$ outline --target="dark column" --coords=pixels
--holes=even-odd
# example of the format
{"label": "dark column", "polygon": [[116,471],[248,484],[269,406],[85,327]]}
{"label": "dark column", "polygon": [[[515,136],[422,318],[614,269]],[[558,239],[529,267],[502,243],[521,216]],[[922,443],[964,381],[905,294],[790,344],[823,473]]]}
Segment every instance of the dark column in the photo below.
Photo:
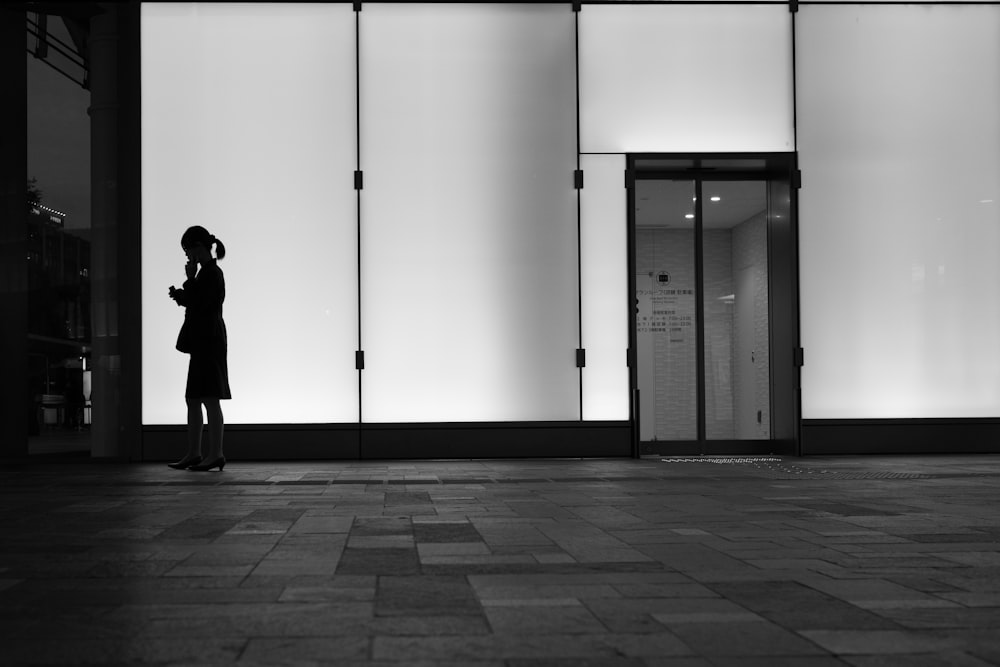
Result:
{"label": "dark column", "polygon": [[102,12],[91,18],[89,46],[91,102],[89,111],[91,122],[91,216],[92,220],[91,271],[93,340],[92,363],[92,423],[91,448],[92,456],[102,458],[123,458],[126,444],[121,439],[120,386],[121,358],[119,350],[118,241],[117,163],[118,143],[117,123],[118,111],[117,61],[118,55],[117,11],[112,4],[104,4]]}
{"label": "dark column", "polygon": [[119,281],[119,348],[121,360],[120,434],[124,440],[121,455],[140,461],[143,457],[141,406],[141,136],[140,2],[118,4],[118,103],[118,259],[119,274],[124,278]]}
{"label": "dark column", "polygon": [[27,353],[27,307],[28,303],[26,199],[27,175],[27,82],[25,53],[26,11],[0,7],[0,93],[4,102],[0,105],[0,322],[0,457],[19,457],[28,454],[28,421],[32,415],[33,398],[29,395]]}
{"label": "dark column", "polygon": [[90,80],[92,237],[93,399],[92,452],[93,457],[137,460],[142,458],[141,423],[141,389],[140,194],[140,116],[139,3],[100,3],[101,12],[90,20],[89,50]]}

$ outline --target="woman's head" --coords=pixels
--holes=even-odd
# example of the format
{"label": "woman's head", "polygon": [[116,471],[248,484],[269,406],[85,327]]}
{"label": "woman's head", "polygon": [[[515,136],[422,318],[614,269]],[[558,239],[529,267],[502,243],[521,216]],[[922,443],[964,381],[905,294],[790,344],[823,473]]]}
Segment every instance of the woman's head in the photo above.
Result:
{"label": "woman's head", "polygon": [[216,257],[220,259],[224,258],[226,253],[225,246],[214,236],[201,226],[192,226],[187,229],[182,236],[181,243],[182,247],[186,252],[199,246],[203,247],[208,252],[208,256],[211,257],[211,250],[213,243],[216,248]]}

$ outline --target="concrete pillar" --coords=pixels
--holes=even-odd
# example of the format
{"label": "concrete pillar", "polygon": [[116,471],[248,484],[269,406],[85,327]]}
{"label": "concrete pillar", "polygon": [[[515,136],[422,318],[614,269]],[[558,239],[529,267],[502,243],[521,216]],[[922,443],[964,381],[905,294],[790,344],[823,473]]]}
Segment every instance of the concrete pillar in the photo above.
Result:
{"label": "concrete pillar", "polygon": [[92,360],[92,412],[91,453],[94,458],[125,458],[127,445],[121,438],[122,427],[120,411],[121,381],[121,357],[119,343],[118,201],[118,79],[117,75],[118,49],[117,9],[109,2],[102,5],[104,11],[91,18],[89,44],[91,103],[89,111],[91,126],[91,256]]}
{"label": "concrete pillar", "polygon": [[0,457],[22,457],[28,454],[28,421],[32,415],[33,400],[28,385],[27,343],[28,300],[27,227],[26,222],[27,190],[27,84],[25,52],[26,16],[24,9],[0,7],[0,93],[4,102],[0,105],[0,323],[0,451]]}

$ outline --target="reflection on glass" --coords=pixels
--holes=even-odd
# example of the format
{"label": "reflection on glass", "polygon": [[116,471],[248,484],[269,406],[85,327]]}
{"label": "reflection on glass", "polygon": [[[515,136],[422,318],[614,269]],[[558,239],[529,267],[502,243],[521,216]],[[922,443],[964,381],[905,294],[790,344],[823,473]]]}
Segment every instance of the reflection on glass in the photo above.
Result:
{"label": "reflection on glass", "polygon": [[640,440],[693,440],[697,438],[697,348],[695,264],[694,181],[637,180],[635,189],[636,320],[637,370],[640,407]]}
{"label": "reflection on glass", "polygon": [[703,254],[705,353],[705,419],[707,439],[768,439],[770,430],[768,279],[766,207],[766,183],[757,181],[704,181],[703,186]]}

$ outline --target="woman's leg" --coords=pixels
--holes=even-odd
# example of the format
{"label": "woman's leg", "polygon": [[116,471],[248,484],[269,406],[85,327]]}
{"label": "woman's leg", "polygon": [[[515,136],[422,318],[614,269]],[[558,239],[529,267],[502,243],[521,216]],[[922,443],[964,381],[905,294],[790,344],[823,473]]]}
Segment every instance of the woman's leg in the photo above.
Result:
{"label": "woman's leg", "polygon": [[201,400],[194,398],[187,398],[188,446],[188,452],[186,458],[201,457],[201,447],[202,433],[204,424],[202,411]]}
{"label": "woman's leg", "polygon": [[202,401],[205,405],[208,418],[209,432],[209,451],[204,461],[210,462],[223,457],[223,448],[224,420],[219,398],[203,398]]}

